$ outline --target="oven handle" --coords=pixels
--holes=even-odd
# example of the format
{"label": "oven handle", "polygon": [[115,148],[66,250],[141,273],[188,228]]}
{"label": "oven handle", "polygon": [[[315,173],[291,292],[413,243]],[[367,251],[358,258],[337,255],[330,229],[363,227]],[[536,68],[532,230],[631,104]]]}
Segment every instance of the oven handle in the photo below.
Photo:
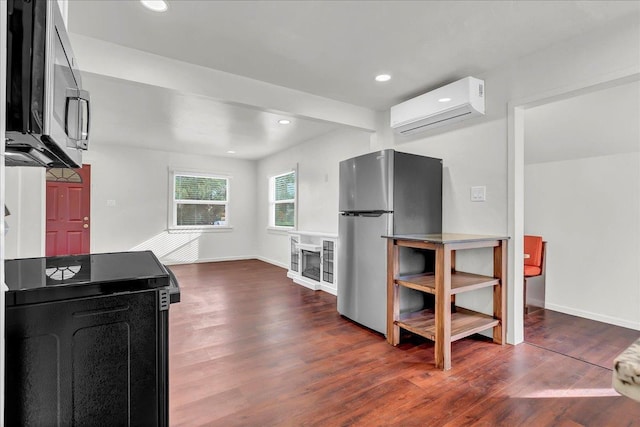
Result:
{"label": "oven handle", "polygon": [[65,132],[70,139],[76,143],[76,148],[86,150],[88,146],[88,142],[90,125],[90,99],[88,91],[79,89],[67,89],[67,96],[65,112]]}
{"label": "oven handle", "polygon": [[81,108],[79,112],[80,126],[80,135],[79,148],[86,150],[88,147],[88,143],[90,127],[90,99],[89,92],[85,90],[79,90],[79,103]]}

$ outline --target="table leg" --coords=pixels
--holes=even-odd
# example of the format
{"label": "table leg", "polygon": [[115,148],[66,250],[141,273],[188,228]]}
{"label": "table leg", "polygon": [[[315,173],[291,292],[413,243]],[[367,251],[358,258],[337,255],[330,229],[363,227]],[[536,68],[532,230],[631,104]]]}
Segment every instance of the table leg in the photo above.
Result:
{"label": "table leg", "polygon": [[399,272],[399,249],[394,239],[387,239],[387,340],[390,344],[395,346],[399,344],[400,333],[400,329],[395,323],[399,316],[399,293],[398,286],[394,281]]}
{"label": "table leg", "polygon": [[451,369],[451,266],[451,252],[448,245],[439,245],[436,249],[435,282],[436,291],[435,296],[435,343],[434,347],[436,368],[447,370]]}
{"label": "table leg", "polygon": [[[455,250],[451,250],[451,272],[453,275],[456,271],[455,263],[456,257],[456,252]],[[451,309],[452,313],[456,313],[456,295],[451,295]]]}
{"label": "table leg", "polygon": [[506,283],[507,277],[506,273],[507,265],[507,240],[500,240],[498,246],[494,247],[494,277],[499,279],[498,285],[494,286],[493,293],[493,315],[495,319],[499,319],[500,323],[493,328],[493,342],[499,344],[504,344],[506,341]]}

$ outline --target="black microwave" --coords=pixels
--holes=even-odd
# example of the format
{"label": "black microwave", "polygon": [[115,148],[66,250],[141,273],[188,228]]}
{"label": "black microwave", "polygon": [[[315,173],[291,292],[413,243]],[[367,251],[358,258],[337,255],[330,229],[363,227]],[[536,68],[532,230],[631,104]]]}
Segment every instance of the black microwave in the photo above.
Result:
{"label": "black microwave", "polygon": [[39,0],[8,0],[7,5],[7,97],[5,151],[5,165],[13,166],[65,167],[74,168],[82,166],[82,151],[87,149],[89,136],[89,93],[82,89],[80,73],[68,37],[63,19],[57,1]]}

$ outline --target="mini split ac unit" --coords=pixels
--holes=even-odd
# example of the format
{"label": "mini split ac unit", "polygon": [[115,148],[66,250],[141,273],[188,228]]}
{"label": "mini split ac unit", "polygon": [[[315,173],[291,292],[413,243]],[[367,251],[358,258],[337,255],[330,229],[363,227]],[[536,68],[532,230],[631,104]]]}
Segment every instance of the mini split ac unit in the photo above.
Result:
{"label": "mini split ac unit", "polygon": [[394,106],[390,109],[390,126],[397,134],[409,135],[453,123],[484,114],[485,109],[484,88],[484,81],[473,77],[467,77]]}

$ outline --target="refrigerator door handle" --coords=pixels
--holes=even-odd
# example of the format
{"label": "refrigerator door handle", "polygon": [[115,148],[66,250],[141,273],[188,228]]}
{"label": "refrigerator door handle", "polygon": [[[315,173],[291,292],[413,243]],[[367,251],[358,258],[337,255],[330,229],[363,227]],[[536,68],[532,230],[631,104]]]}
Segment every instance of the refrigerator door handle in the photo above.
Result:
{"label": "refrigerator door handle", "polygon": [[343,212],[339,213],[343,216],[362,217],[379,217],[385,214],[392,213],[388,211],[371,211],[369,212]]}

